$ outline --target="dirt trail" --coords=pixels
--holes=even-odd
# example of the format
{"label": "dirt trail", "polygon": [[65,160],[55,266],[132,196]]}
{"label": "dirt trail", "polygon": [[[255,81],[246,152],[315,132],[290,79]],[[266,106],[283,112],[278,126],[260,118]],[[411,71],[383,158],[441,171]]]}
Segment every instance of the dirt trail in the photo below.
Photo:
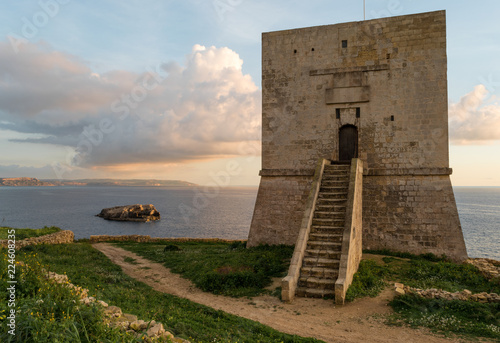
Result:
{"label": "dirt trail", "polygon": [[[392,312],[387,303],[394,295],[391,290],[386,290],[378,298],[367,298],[358,300],[341,307],[335,307],[331,301],[319,299],[298,298],[291,304],[285,304],[275,297],[269,296],[261,296],[251,299],[241,299],[219,296],[203,292],[195,287],[190,281],[172,273],[166,268],[160,264],[149,261],[133,253],[106,243],[99,243],[92,245],[109,257],[112,262],[120,266],[126,274],[153,287],[155,290],[185,298],[194,302],[262,323],[282,332],[299,335],[305,337],[313,337],[324,341],[337,343],[348,342],[372,343],[403,342],[407,343],[414,342],[436,343],[441,342],[464,342],[460,339],[448,339],[431,334],[428,330],[422,329],[417,330],[404,327],[390,327],[383,324],[380,316]],[[125,257],[135,258],[134,265],[124,261]]]}

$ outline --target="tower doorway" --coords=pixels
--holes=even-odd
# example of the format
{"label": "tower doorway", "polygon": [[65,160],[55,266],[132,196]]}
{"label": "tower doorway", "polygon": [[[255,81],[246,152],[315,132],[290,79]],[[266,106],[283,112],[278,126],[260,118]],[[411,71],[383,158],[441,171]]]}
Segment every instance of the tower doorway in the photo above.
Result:
{"label": "tower doorway", "polygon": [[358,131],[356,126],[352,125],[345,125],[340,128],[339,133],[339,161],[346,161],[350,162],[352,158],[358,158]]}

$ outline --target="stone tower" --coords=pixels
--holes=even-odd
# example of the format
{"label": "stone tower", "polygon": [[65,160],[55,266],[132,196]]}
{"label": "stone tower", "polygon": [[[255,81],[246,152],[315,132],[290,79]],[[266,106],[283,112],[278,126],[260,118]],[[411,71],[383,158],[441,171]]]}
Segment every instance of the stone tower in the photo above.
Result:
{"label": "stone tower", "polygon": [[445,11],[266,33],[262,34],[262,162],[261,179],[248,241],[249,247],[261,244],[295,244],[311,184],[315,166],[319,158],[344,161],[356,156],[364,161],[363,182],[363,248],[368,249],[386,249],[416,253],[446,254],[456,260],[464,259],[467,255],[451,183],[448,152],[448,120],[446,34]]}

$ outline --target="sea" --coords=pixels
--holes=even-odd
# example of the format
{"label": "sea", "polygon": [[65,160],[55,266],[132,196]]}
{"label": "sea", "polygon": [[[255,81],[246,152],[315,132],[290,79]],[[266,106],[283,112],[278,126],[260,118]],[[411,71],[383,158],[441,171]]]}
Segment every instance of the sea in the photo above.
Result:
{"label": "sea", "polygon": [[[73,231],[77,239],[88,238],[92,235],[124,235],[139,234],[154,237],[181,237],[204,238],[247,239],[257,193],[257,187],[198,188],[194,187],[96,187],[62,186],[60,187],[0,187],[0,226],[19,228],[40,228],[46,226],[55,226]],[[500,187],[454,187],[455,196],[469,257],[484,257],[500,260]],[[153,204],[161,214],[161,221],[143,223],[108,221],[96,216],[103,208],[132,204]]]}

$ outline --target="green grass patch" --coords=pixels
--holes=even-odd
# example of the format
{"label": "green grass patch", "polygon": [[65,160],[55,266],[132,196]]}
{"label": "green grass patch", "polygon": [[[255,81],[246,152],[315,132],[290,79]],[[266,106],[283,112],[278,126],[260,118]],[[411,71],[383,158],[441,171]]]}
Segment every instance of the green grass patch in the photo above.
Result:
{"label": "green grass patch", "polygon": [[425,299],[415,295],[406,295],[395,298],[390,304],[397,313],[390,318],[389,323],[395,324],[404,323],[413,327],[423,326],[439,332],[451,332],[464,335],[500,339],[500,304],[496,304],[490,303],[486,304],[468,301],[449,301],[438,299]]}
{"label": "green grass patch", "polygon": [[31,229],[27,228],[19,229],[14,229],[9,227],[0,227],[0,239],[7,239],[9,234],[8,231],[15,230],[15,234],[16,240],[20,240],[32,237],[37,237],[61,231],[61,229],[57,227],[51,226],[53,227],[46,227],[46,226],[40,229]]}
{"label": "green grass patch", "polygon": [[[439,258],[431,254],[419,255],[392,252],[389,256],[382,257],[383,265],[378,265],[373,261],[369,261],[369,271],[364,270],[363,260],[359,272],[354,276],[353,290],[349,289],[348,294],[365,294],[361,292],[353,292],[358,289],[373,284],[377,276],[389,281],[396,281],[415,288],[428,289],[434,288],[452,292],[460,291],[467,289],[474,293],[500,293],[500,284],[496,281],[486,279],[475,266],[468,264],[458,264],[450,262],[445,258]],[[387,322],[394,324],[407,324],[413,327],[423,326],[445,334],[451,333],[477,337],[500,338],[500,304],[485,304],[469,301],[453,301],[438,299],[427,299],[414,295],[405,295],[395,298],[390,304],[396,312]],[[370,253],[388,253],[385,251],[370,251]],[[360,287],[355,280],[361,280]]]}
{"label": "green grass patch", "polygon": [[152,261],[161,263],[173,272],[177,273],[190,280],[199,288],[204,291],[234,297],[255,296],[267,291],[264,288],[270,285],[273,277],[285,277],[293,251],[293,247],[284,245],[274,246],[260,246],[247,249],[244,243],[239,242],[233,243],[194,242],[176,243],[177,249],[172,249],[170,244],[121,242],[117,245]]}
{"label": "green grass patch", "polygon": [[124,257],[124,262],[131,264],[137,264],[139,263],[135,260],[137,259],[132,258],[127,256],[128,257]]}
{"label": "green grass patch", "polygon": [[[77,243],[64,245],[41,245],[26,247],[21,250],[19,256],[23,253],[35,254],[42,264],[49,266],[51,270],[61,274],[66,272],[72,283],[89,289],[91,295],[106,302],[111,305],[119,306],[124,312],[134,314],[144,320],[155,320],[164,324],[167,329],[175,335],[189,340],[194,343],[204,342],[320,342],[318,340],[284,334],[259,323],[194,303],[188,300],[155,291],[151,287],[129,277],[122,272],[121,268],[112,263],[107,257],[86,243]],[[127,340],[116,340],[103,338],[90,341],[117,342],[127,342]],[[78,342],[78,340],[67,340],[61,339],[60,342]],[[19,327],[29,324],[23,321],[18,323]],[[84,333],[80,329],[80,337],[84,337]],[[63,328],[53,328],[58,332]],[[5,249],[1,252],[5,254]],[[47,339],[46,341],[55,342]]]}
{"label": "green grass patch", "polygon": [[470,264],[458,264],[444,261],[434,262],[423,259],[415,259],[407,261],[384,257],[383,259],[388,270],[388,274],[394,280],[415,288],[428,289],[433,288],[440,289],[451,292],[461,291],[467,289],[474,293],[479,293],[483,292],[492,293],[500,293],[500,283],[487,280],[476,267]]}
{"label": "green grass patch", "polygon": [[[45,278],[47,266],[43,266],[36,254],[24,252],[17,252],[16,261],[23,260],[24,264],[15,264],[15,274],[11,275],[8,271],[11,264],[5,249],[2,249],[0,259],[0,318],[0,324],[2,328],[0,335],[0,342],[136,342],[135,338],[129,334],[110,328],[103,324],[104,319],[101,308],[96,305],[90,306],[80,306],[79,301],[79,293],[63,284],[59,284]],[[10,288],[15,291],[15,306],[9,306]],[[11,322],[11,310],[15,310],[15,323]],[[12,280],[18,281],[14,284],[7,282]],[[14,324],[8,327],[7,324]]]}
{"label": "green grass patch", "polygon": [[361,260],[357,273],[353,276],[353,281],[347,292],[346,297],[346,301],[353,301],[354,299],[368,296],[373,297],[377,296],[385,287],[384,277],[389,274],[388,268],[380,265],[376,262],[372,260]]}

